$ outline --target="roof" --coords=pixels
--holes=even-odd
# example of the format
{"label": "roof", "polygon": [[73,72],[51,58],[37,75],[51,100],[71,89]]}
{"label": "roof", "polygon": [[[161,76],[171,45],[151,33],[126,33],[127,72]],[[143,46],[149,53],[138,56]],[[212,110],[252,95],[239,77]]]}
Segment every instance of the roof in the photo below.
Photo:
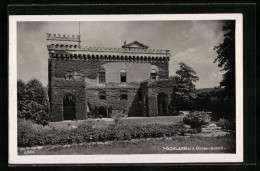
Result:
{"label": "roof", "polygon": [[124,44],[122,47],[123,48],[133,48],[144,49],[148,49],[148,46],[145,45],[137,41],[133,41],[133,42],[127,44],[125,41]]}

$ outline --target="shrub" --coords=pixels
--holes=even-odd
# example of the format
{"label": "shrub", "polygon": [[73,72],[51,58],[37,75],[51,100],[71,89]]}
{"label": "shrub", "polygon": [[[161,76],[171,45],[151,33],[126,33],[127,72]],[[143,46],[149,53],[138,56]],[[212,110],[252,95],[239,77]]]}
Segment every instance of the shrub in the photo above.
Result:
{"label": "shrub", "polygon": [[203,125],[205,125],[209,123],[210,121],[210,117],[207,113],[201,112],[193,112],[188,114],[183,118],[183,122],[186,124],[191,125],[192,128],[199,128]]}
{"label": "shrub", "polygon": [[231,130],[235,130],[235,122],[227,120],[227,119],[222,118],[220,119],[216,122],[217,126],[218,126],[224,129]]}
{"label": "shrub", "polygon": [[115,124],[122,124],[123,123],[121,119],[123,116],[123,111],[122,111],[115,113],[113,116],[113,117]]}
{"label": "shrub", "polygon": [[18,114],[18,118],[24,118],[28,120],[32,120],[38,124],[47,125],[50,120],[51,120],[51,116],[49,113],[48,102],[47,95],[45,91],[43,86],[39,80],[35,79],[31,79],[26,85],[22,80],[18,80],[17,85],[17,90]]}
{"label": "shrub", "polygon": [[45,126],[40,126],[28,121],[23,120],[19,121],[18,128],[18,146],[34,146],[39,145],[70,144],[88,142],[96,142],[100,141],[104,142],[107,141],[124,140],[128,140],[142,138],[153,138],[169,136],[174,136],[178,134],[184,134],[190,130],[185,129],[180,125],[161,125],[157,124],[139,125],[112,124],[107,127],[98,128],[92,128],[91,121],[87,121],[80,125],[76,129],[58,130]]}
{"label": "shrub", "polygon": [[35,124],[31,121],[27,121],[24,119],[18,119],[18,146],[30,146],[41,145],[43,144],[43,140],[41,136],[39,136],[40,132],[33,126],[37,124]]}

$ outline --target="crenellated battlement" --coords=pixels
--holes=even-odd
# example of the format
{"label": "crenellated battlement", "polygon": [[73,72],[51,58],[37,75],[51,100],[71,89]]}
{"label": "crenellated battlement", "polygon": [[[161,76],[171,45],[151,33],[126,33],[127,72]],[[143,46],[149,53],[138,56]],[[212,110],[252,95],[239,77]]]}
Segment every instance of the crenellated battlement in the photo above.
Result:
{"label": "crenellated battlement", "polygon": [[132,42],[127,44],[125,41],[123,48],[95,47],[86,47],[80,46],[80,35],[57,34],[51,33],[47,33],[47,48],[49,52],[50,57],[63,60],[78,59],[93,60],[116,61],[121,61],[156,62],[168,62],[171,56],[169,50],[150,49],[145,45],[137,41]]}
{"label": "crenellated battlement", "polygon": [[144,49],[120,48],[102,47],[87,47],[74,45],[67,43],[52,43],[47,45],[48,50],[57,50],[57,51],[66,49],[67,50],[71,50],[78,49],[82,51],[97,52],[113,52],[118,53],[122,52],[127,53],[127,52],[131,53],[140,53],[155,54],[159,54],[168,55],[170,54],[169,50],[165,50],[151,49]]}
{"label": "crenellated battlement", "polygon": [[68,41],[81,42],[80,37],[80,35],[76,35],[64,34],[51,33],[47,33],[46,36],[46,40],[50,40],[63,41]]}

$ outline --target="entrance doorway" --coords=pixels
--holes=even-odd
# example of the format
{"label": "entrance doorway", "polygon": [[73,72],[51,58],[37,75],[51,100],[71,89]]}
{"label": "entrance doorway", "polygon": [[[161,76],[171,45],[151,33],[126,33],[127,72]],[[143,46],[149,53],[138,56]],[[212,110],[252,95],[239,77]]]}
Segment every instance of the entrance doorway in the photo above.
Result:
{"label": "entrance doorway", "polygon": [[71,94],[66,94],[63,99],[63,119],[66,120],[74,120],[76,119],[75,112],[75,96]]}
{"label": "entrance doorway", "polygon": [[165,116],[169,115],[168,108],[168,95],[165,93],[159,93],[157,97],[157,102],[158,112],[158,116]]}
{"label": "entrance doorway", "polygon": [[100,108],[99,106],[99,115],[101,115],[103,117],[107,118],[108,116],[108,111],[106,107],[101,106]]}

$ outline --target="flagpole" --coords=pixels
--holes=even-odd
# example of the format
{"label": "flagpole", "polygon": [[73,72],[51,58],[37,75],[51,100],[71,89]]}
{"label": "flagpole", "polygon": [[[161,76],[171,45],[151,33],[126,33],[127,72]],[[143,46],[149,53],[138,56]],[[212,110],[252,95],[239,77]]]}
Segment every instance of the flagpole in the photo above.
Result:
{"label": "flagpole", "polygon": [[79,49],[80,47],[80,39],[81,41],[80,34],[80,20],[79,23]]}

